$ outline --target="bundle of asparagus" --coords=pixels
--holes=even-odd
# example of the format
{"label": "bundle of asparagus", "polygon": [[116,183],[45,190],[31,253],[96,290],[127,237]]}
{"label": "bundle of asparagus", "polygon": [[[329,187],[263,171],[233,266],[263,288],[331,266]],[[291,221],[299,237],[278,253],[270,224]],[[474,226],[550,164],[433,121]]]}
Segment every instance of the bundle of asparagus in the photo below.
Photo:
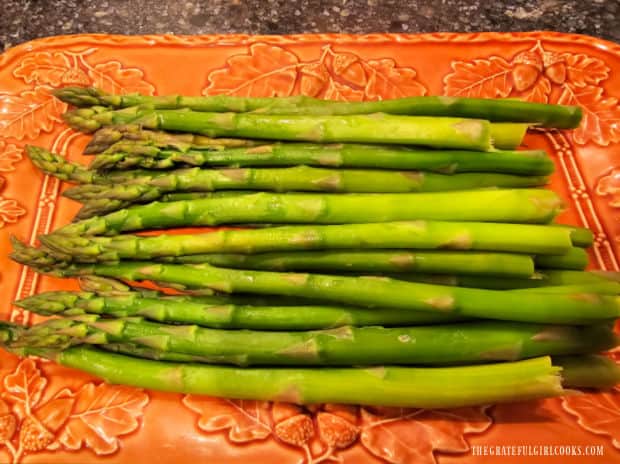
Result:
{"label": "bundle of asparagus", "polygon": [[[608,388],[620,382],[620,369],[610,359],[595,355],[619,344],[612,323],[620,314],[620,284],[617,274],[585,272],[592,235],[587,229],[551,223],[563,206],[559,196],[544,187],[554,164],[543,150],[517,150],[528,124],[564,129],[578,126],[581,115],[579,108],[501,100],[419,97],[375,102],[343,103],[302,97],[263,98],[109,95],[97,89],[67,87],[56,92],[57,97],[80,108],[64,115],[71,127],[95,134],[84,153],[94,157],[88,168],[37,147],[28,147],[28,156],[41,171],[75,184],[65,195],[84,204],[75,221],[41,237],[38,249],[14,240],[13,259],[49,275],[80,278],[83,292],[50,291],[16,302],[22,308],[52,318],[28,328],[5,323],[0,326],[0,344],[19,355],[40,355],[118,383],[171,391],[307,403],[320,401],[419,407],[451,407],[562,395],[563,387]],[[152,235],[127,234],[144,230],[226,225],[226,229]],[[140,281],[155,281],[160,290],[140,288]]]}

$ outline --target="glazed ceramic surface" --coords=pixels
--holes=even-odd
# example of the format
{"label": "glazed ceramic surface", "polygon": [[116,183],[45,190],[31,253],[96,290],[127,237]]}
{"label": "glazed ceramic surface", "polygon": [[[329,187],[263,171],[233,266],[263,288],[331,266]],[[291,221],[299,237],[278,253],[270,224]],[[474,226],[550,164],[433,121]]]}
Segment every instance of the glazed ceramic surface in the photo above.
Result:
{"label": "glazed ceramic surface", "polygon": [[[516,97],[533,101],[579,105],[585,113],[582,125],[575,132],[533,132],[526,137],[525,145],[550,151],[557,166],[551,186],[566,199],[567,209],[560,219],[564,222],[588,226],[597,237],[591,253],[591,268],[618,270],[620,222],[620,46],[584,36],[544,33],[492,34],[244,36],[121,36],[93,35],[58,37],[22,44],[0,57],[0,318],[28,325],[37,318],[11,305],[13,300],[51,289],[77,288],[74,281],[42,277],[8,259],[10,234],[36,244],[36,237],[70,221],[79,205],[59,196],[64,186],[34,169],[22,154],[25,144],[38,144],[79,161],[88,137],[70,130],[59,118],[67,106],[52,97],[50,90],[65,85],[93,85],[114,93],[140,92],[147,94],[225,94],[247,96],[284,96],[300,94],[340,100],[366,100],[418,95],[444,95],[482,97]],[[0,351],[0,463],[153,463],[198,462],[309,464],[318,462],[447,464],[470,463],[620,463],[620,391],[580,394],[545,401],[441,411],[351,407],[324,404],[310,407],[154,392],[107,384],[96,378],[37,359],[22,360]],[[501,446],[530,446],[521,453],[542,454],[557,445],[581,447],[582,456],[493,456]],[[585,456],[588,451],[604,456]]]}

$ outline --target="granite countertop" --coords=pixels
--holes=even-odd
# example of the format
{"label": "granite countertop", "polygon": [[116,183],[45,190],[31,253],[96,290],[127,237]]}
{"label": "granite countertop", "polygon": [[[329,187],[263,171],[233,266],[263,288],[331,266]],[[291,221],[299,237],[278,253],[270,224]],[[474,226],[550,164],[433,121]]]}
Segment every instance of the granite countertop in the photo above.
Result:
{"label": "granite countertop", "polygon": [[165,33],[188,34],[225,33],[277,34],[313,32],[340,32],[359,33],[382,32],[424,32],[453,31],[457,32],[551,30],[588,34],[620,43],[620,2],[616,0],[494,0],[427,0],[332,0],[213,0],[209,1],[105,0],[4,0],[0,24],[0,50],[34,38],[55,35],[96,32],[123,34],[142,34]]}

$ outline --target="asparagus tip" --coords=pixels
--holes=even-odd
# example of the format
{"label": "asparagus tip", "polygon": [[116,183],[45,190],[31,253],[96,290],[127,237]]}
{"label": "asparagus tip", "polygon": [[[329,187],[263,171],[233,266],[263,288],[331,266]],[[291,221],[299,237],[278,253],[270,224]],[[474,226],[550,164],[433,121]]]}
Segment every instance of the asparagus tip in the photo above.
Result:
{"label": "asparagus tip", "polygon": [[66,86],[52,91],[52,94],[57,98],[64,102],[80,108],[103,104],[102,103],[101,97],[105,95],[103,91],[93,87]]}
{"label": "asparagus tip", "polygon": [[62,116],[63,120],[72,128],[81,132],[90,133],[98,130],[102,125],[92,117],[98,112],[91,108],[80,108],[75,110],[66,112]]}
{"label": "asparagus tip", "polygon": [[124,128],[120,126],[110,126],[106,127],[103,127],[97,130],[83,152],[85,154],[98,154],[103,152],[115,143],[119,141],[123,138]]}

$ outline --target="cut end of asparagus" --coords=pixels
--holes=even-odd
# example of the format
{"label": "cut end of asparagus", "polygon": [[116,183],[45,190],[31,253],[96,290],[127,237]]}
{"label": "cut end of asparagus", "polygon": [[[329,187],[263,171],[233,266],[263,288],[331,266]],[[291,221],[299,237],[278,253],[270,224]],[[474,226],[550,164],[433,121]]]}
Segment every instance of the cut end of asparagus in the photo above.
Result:
{"label": "cut end of asparagus", "polygon": [[86,87],[69,86],[57,89],[52,91],[54,96],[64,102],[80,108],[98,105],[105,105],[105,103],[101,97],[108,95],[101,90],[93,87]]}
{"label": "cut end of asparagus", "polygon": [[600,355],[590,355],[586,356],[560,356],[553,359],[554,365],[561,366],[562,370],[562,382],[565,387],[576,388],[611,389],[620,383],[620,365],[608,357]]}
{"label": "cut end of asparagus", "polygon": [[561,106],[563,107],[567,116],[565,124],[557,128],[566,129],[573,129],[578,128],[582,120],[583,114],[582,108],[579,106]]}
{"label": "cut end of asparagus", "polygon": [[491,141],[493,146],[499,149],[512,150],[516,148],[521,144],[524,137],[530,124],[524,123],[491,123]]}
{"label": "cut end of asparagus", "polygon": [[594,274],[604,279],[609,280],[615,282],[620,282],[620,272],[608,271],[592,271],[592,274]]}

